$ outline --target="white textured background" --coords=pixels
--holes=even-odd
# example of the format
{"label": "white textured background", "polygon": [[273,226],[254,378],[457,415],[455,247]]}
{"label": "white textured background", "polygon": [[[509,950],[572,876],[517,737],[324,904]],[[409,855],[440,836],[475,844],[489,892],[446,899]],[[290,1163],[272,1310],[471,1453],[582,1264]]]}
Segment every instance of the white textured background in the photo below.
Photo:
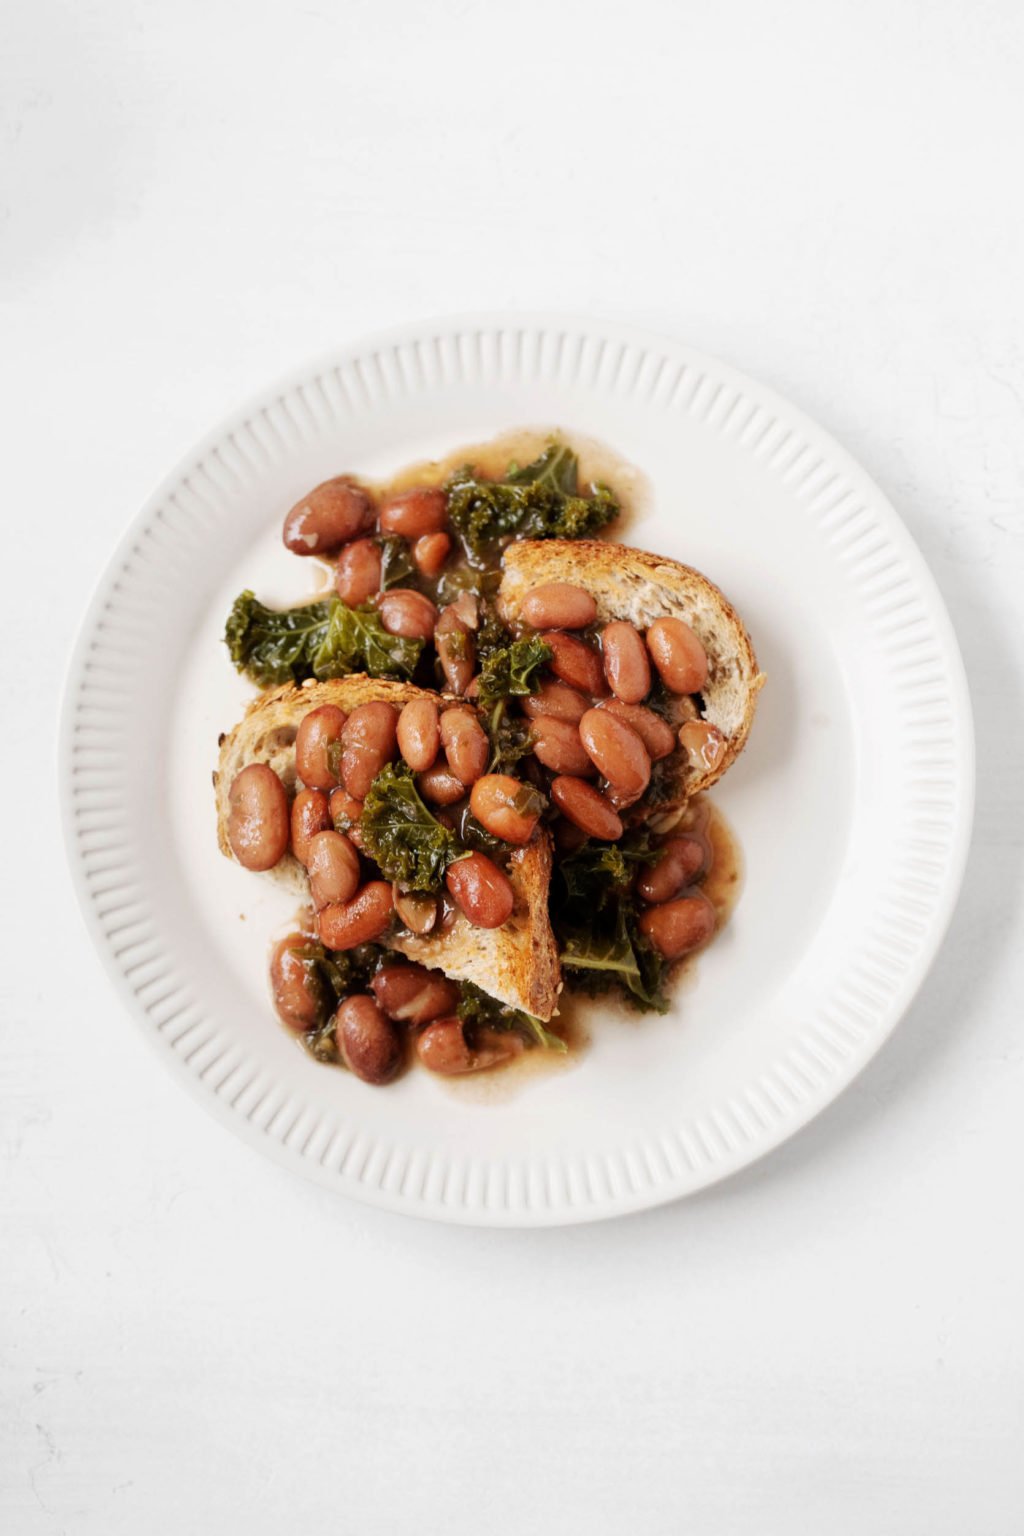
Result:
{"label": "white textured background", "polygon": [[[587,3],[265,3],[9,0],[0,12],[0,374],[5,718],[0,1206],[0,1529],[15,1536],[417,1531],[852,1536],[1017,1536],[1024,1527],[1024,1333],[1022,1329],[1024,741],[1024,280],[1024,13],[1016,0],[744,0]],[[363,330],[421,314],[508,306],[594,311],[667,330],[787,392],[856,453],[894,500],[931,563],[958,627],[976,702],[980,773],[976,838],[960,909],[930,980],[888,1048],[838,1106],[763,1165],[688,1203],[603,1227],[529,1234],[449,1230],[378,1215],[299,1182],[228,1137],[165,1076],[117,1005],[87,944],[64,874],[50,768],[59,685],[84,600],[123,524],[176,459],[236,401],[293,364]]]}

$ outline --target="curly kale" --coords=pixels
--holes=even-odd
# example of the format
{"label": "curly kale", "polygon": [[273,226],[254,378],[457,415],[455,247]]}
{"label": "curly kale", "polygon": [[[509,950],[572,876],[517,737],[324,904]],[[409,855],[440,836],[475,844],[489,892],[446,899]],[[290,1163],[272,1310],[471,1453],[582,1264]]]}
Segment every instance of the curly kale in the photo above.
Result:
{"label": "curly kale", "polygon": [[381,554],[381,576],[380,589],[384,591],[396,587],[405,587],[416,577],[416,569],[407,540],[397,535],[385,535],[377,539]]}
{"label": "curly kale", "polygon": [[321,680],[363,671],[374,677],[411,677],[418,663],[424,642],[387,633],[373,605],[350,608],[334,597],[283,610],[273,610],[257,600],[251,590],[243,591],[236,600],[226,623],[224,639],[235,667],[263,687],[313,677]]}
{"label": "curly kale", "polygon": [[640,830],[614,844],[589,840],[576,852],[557,863],[551,894],[552,923],[560,946],[562,962],[576,987],[594,993],[616,988],[638,1009],[664,1011],[668,1003],[663,990],[667,966],[639,932],[633,882],[637,866],[655,860],[646,831]]}
{"label": "curly kale", "polygon": [[524,1036],[529,1043],[562,1053],[567,1051],[566,1042],[547,1028],[540,1020],[526,1012],[501,1003],[484,992],[472,983],[463,981],[460,985],[461,997],[456,1011],[458,1016],[468,1028],[480,1026],[502,1031],[514,1031]]}
{"label": "curly kale", "polygon": [[552,648],[538,636],[534,635],[516,640],[507,645],[492,651],[484,662],[478,680],[478,701],[483,709],[489,709],[502,700],[512,697],[521,697],[535,694],[540,686],[539,672],[552,658]]}
{"label": "curly kale", "polygon": [[441,888],[448,865],[466,856],[466,850],[458,838],[435,818],[418,793],[411,770],[403,763],[387,765],[375,778],[365,799],[359,825],[365,851],[379,866],[385,877],[410,891],[436,892]]}
{"label": "curly kale", "polygon": [[448,483],[448,510],[450,520],[470,554],[479,558],[498,540],[507,537],[552,538],[582,538],[601,530],[619,514],[619,504],[608,486],[592,486],[588,496],[579,491],[577,457],[569,447],[554,440],[537,460],[524,467],[511,466],[503,481],[479,480],[469,465],[456,472]]}

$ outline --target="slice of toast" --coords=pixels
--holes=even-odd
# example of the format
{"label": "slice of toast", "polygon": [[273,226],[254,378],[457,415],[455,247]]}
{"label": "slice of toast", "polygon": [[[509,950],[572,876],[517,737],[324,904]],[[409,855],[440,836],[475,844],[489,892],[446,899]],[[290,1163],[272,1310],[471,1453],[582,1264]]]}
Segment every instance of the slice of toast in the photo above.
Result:
{"label": "slice of toast", "polygon": [[[725,752],[712,770],[692,768],[680,750],[671,761],[677,763],[674,795],[670,792],[665,804],[686,799],[713,785],[742,751],[752,723],[758,693],[764,681],[749,637],[737,614],[719,589],[697,571],[667,558],[609,541],[553,539],[513,543],[504,551],[504,572],[499,592],[499,608],[506,623],[516,626],[522,602],[532,589],[549,582],[566,582],[586,589],[596,600],[599,624],[626,619],[642,632],[659,617],[672,616],[684,620],[700,638],[709,659],[709,677],[702,694],[701,717],[719,728],[725,739]],[[670,717],[676,726],[693,715],[688,699],[670,703]]]}
{"label": "slice of toast", "polygon": [[[551,844],[547,832],[539,828],[530,843],[512,854],[507,871],[516,897],[512,915],[501,928],[488,930],[471,925],[460,913],[443,933],[418,936],[403,932],[385,941],[388,946],[456,980],[470,981],[503,1003],[526,1011],[547,1023],[555,1013],[562,980],[557,949],[548,914],[548,890],[551,872]],[[347,712],[368,701],[386,701],[398,707],[420,696],[440,702],[437,695],[407,683],[374,679],[361,674],[334,680],[278,687],[256,698],[234,729],[220,739],[219,763],[214,775],[219,847],[226,857],[233,858],[227,836],[228,794],[233,779],[242,768],[255,761],[270,764],[290,793],[296,786],[294,742],[298,726],[306,712],[330,702]],[[270,873],[308,900],[308,877],[290,851]]]}

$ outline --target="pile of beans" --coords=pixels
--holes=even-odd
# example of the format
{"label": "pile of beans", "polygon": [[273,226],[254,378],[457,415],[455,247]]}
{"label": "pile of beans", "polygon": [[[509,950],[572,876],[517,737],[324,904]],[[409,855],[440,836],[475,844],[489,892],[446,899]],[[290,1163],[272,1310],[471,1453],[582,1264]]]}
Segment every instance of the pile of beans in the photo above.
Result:
{"label": "pile of beans", "polygon": [[[459,1075],[495,1066],[521,1052],[524,1043],[515,1035],[493,1030],[475,1030],[472,1043],[467,1039],[462,1021],[455,1013],[460,998],[457,984],[417,963],[397,961],[379,965],[366,991],[354,993],[339,1002],[331,1023],[338,1056],[353,1073],[370,1084],[385,1084],[397,1074],[407,1053],[407,1039],[412,1039],[417,1057],[430,1070],[445,1076]],[[271,961],[271,983],[278,1015],[289,1028],[304,1035],[319,1025],[321,1002],[312,971],[304,955],[310,936],[294,932],[276,944]]]}
{"label": "pile of beans", "polygon": [[[420,935],[442,928],[456,909],[476,927],[498,929],[514,912],[514,891],[501,860],[475,850],[449,867],[439,896],[410,894],[387,882],[361,849],[359,819],[370,784],[385,765],[402,758],[437,818],[456,830],[467,812],[509,852],[530,842],[542,814],[563,853],[591,838],[615,842],[642,816],[653,765],[680,750],[696,770],[714,769],[726,747],[720,731],[699,716],[698,699],[708,678],[708,658],[696,633],[678,617],[660,617],[643,632],[622,619],[599,626],[596,602],[584,588],[560,581],[541,585],[522,600],[519,630],[540,635],[552,653],[537,693],[508,703],[529,722],[531,747],[515,775],[488,771],[492,743],[475,707],[480,603],[468,590],[444,604],[438,582],[462,559],[449,527],[445,490],[420,486],[378,501],[359,483],[344,475],[315,487],[285,519],[283,541],[295,554],[334,559],[336,591],[347,605],[374,603],[387,632],[433,643],[444,691],[396,707],[384,701],[362,704],[347,713],[331,703],[311,709],[300,722],[295,742],[297,786],[292,798],[271,766],[255,762],[240,771],[229,789],[228,839],[238,861],[250,870],[269,870],[291,851],[308,872],[316,935],[328,950],[348,950],[380,939],[398,925]],[[458,1072],[493,1064],[521,1046],[513,1036],[475,1034],[471,1047],[454,1012],[457,991],[437,973],[398,963],[380,968],[370,993],[346,998],[335,1014],[336,1047],[345,1063],[366,1081],[383,1082],[396,1072],[404,1051],[399,1025],[418,1029],[416,1052],[433,1071]],[[698,836],[663,837],[657,862],[643,868],[636,882],[640,929],[663,958],[674,961],[708,941],[715,929],[715,910],[697,888],[707,869],[707,847]],[[307,1032],[317,1007],[307,966],[294,952],[309,939],[292,934],[275,949],[271,975],[279,1014],[291,1028]],[[382,591],[382,536],[406,541],[416,584]],[[658,684],[677,700],[678,730],[649,704]]]}

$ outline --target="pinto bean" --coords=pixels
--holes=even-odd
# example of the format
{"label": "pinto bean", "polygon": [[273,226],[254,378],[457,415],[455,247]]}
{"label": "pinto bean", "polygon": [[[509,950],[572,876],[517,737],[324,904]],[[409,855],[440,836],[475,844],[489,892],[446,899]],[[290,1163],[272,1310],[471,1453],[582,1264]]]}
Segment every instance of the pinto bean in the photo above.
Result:
{"label": "pinto bean", "polygon": [[282,540],[290,551],[301,556],[330,554],[348,541],[371,529],[375,516],[374,503],[368,492],[349,476],[338,476],[320,484],[294,505],[285,518]]}
{"label": "pinto bean", "polygon": [[567,819],[589,836],[609,841],[617,841],[624,831],[621,819],[604,795],[579,777],[559,776],[554,779],[551,786],[551,796],[557,807]]}
{"label": "pinto bean", "polygon": [[360,882],[360,868],[359,855],[353,843],[345,835],[333,830],[325,830],[314,836],[309,844],[308,863],[310,890],[314,907],[318,912],[329,904],[349,902],[358,890]]}
{"label": "pinto bean", "polygon": [[624,796],[634,800],[642,794],[650,781],[651,761],[641,738],[627,723],[608,711],[593,708],[583,717],[578,728],[581,742],[591,760],[606,780]]}
{"label": "pinto bean", "polygon": [[443,710],[439,722],[440,741],[444,748],[450,769],[465,786],[471,785],[485,773],[490,755],[490,744],[486,732],[472,709],[466,706],[457,706]]}
{"label": "pinto bean", "polygon": [[708,659],[702,643],[690,626],[680,619],[673,617],[664,617],[655,621],[648,629],[646,638],[647,648],[665,686],[673,693],[684,695],[696,693],[703,688],[708,676]]}
{"label": "pinto bean", "polygon": [[304,865],[308,864],[309,843],[318,833],[331,828],[332,822],[328,799],[322,791],[314,789],[302,789],[296,794],[291,807],[291,843],[294,856]]}
{"label": "pinto bean", "polygon": [[332,824],[335,830],[343,832],[355,842],[355,833],[364,808],[362,802],[353,798],[342,786],[330,793],[329,803]]}
{"label": "pinto bean", "polygon": [[466,1039],[462,1021],[456,1017],[449,1017],[432,1022],[417,1039],[416,1050],[420,1061],[430,1070],[441,1075],[461,1075],[494,1067],[521,1053],[522,1043],[513,1035],[501,1036],[492,1031],[488,1031],[486,1043],[471,1049]]}
{"label": "pinto bean", "polygon": [[555,676],[572,687],[594,697],[604,697],[607,691],[601,657],[593,647],[578,637],[556,631],[546,631],[541,638],[552,648],[552,658],[548,665]]}
{"label": "pinto bean", "polygon": [[466,793],[466,786],[443,764],[438,763],[433,767],[417,775],[416,783],[422,798],[430,804],[444,807],[452,805],[463,799]]}
{"label": "pinto bean", "polygon": [[403,892],[395,885],[393,891],[396,912],[400,921],[412,932],[418,935],[423,935],[432,931],[436,925],[438,916],[438,901],[435,896],[423,893]]}
{"label": "pinto bean", "polygon": [[398,711],[388,703],[376,701],[357,706],[350,715],[342,733],[341,777],[347,792],[357,800],[364,800],[373,780],[387,762],[392,761],[397,751],[397,733]]}
{"label": "pinto bean", "polygon": [[394,904],[391,885],[384,881],[368,881],[348,902],[327,905],[317,916],[318,936],[327,948],[337,950],[350,949],[377,939],[385,930],[392,919]]}
{"label": "pinto bean", "polygon": [[306,786],[327,791],[337,786],[340,778],[339,754],[335,745],[342,737],[348,716],[338,707],[331,704],[324,704],[312,710],[304,716],[298,727],[295,742],[296,771]]}
{"label": "pinto bean", "polygon": [[725,750],[725,737],[719,728],[709,722],[696,719],[684,722],[679,731],[679,743],[685,752],[690,766],[702,772],[710,771],[717,767]]}
{"label": "pinto bean", "polygon": [[421,1026],[445,1014],[451,1014],[457,1006],[460,994],[458,986],[440,973],[415,963],[389,963],[379,968],[370,985],[378,1004],[391,1019],[415,1026]]}
{"label": "pinto bean", "polygon": [[360,1079],[374,1085],[384,1084],[393,1078],[401,1063],[402,1049],[398,1034],[372,997],[366,994],[357,994],[344,999],[335,1016],[335,1037],[340,1055],[346,1066]]}
{"label": "pinto bean", "polygon": [[383,627],[389,634],[426,641],[432,637],[438,618],[438,609],[426,596],[412,589],[394,588],[380,595],[377,605]]}
{"label": "pinto bean", "polygon": [[597,606],[591,594],[579,586],[561,582],[544,583],[530,592],[521,605],[522,620],[533,629],[582,629],[595,622],[597,615]]}
{"label": "pinto bean", "polygon": [[531,733],[533,737],[533,753],[540,762],[556,773],[578,775],[591,775],[594,771],[591,761],[581,741],[578,726],[551,716],[537,716],[531,722]]}
{"label": "pinto bean", "polygon": [[452,541],[449,535],[443,532],[429,533],[417,538],[413,546],[413,558],[418,570],[426,577],[433,578],[439,575],[446,562],[452,547]]}
{"label": "pinto bean", "polygon": [[410,540],[442,531],[447,523],[447,495],[440,488],[418,487],[394,494],[382,503],[379,522],[382,532],[400,535]]}
{"label": "pinto bean", "polygon": [[674,899],[648,908],[640,917],[639,926],[641,932],[666,960],[676,960],[707,942],[715,931],[716,915],[713,906],[702,894]]}
{"label": "pinto bean", "polygon": [[476,926],[488,929],[500,927],[511,915],[515,902],[512,885],[502,870],[482,853],[474,852],[450,865],[446,875],[446,885],[450,895],[470,922]]}
{"label": "pinto bean", "polygon": [[414,772],[422,772],[430,768],[437,758],[440,742],[438,706],[430,699],[423,698],[411,700],[402,707],[397,726],[397,741],[400,752],[405,761]]}
{"label": "pinto bean", "polygon": [[243,867],[255,871],[264,871],[276,865],[288,849],[290,830],[290,815],[287,795],[279,777],[266,763],[251,763],[237,774],[230,787],[227,837],[234,856]]}
{"label": "pinto bean", "polygon": [[434,643],[448,687],[455,695],[464,695],[471,682],[475,671],[476,647],[471,626],[459,612],[456,604],[450,604],[442,610],[434,631]]}
{"label": "pinto bean", "polygon": [[338,595],[346,605],[354,607],[366,602],[380,590],[382,562],[380,548],[376,540],[371,538],[362,538],[350,542],[340,550],[337,561],[335,583]]}
{"label": "pinto bean", "polygon": [[651,710],[642,705],[625,703],[616,697],[601,701],[597,707],[617,716],[633,729],[642,740],[652,761],[657,761],[671,754],[676,748],[676,736],[668,722]]}
{"label": "pinto bean", "polygon": [[545,802],[539,792],[529,785],[509,775],[501,774],[486,774],[473,785],[470,800],[470,808],[473,815],[487,831],[507,842],[520,845],[527,844],[532,836]]}
{"label": "pinto bean", "polygon": [[614,695],[628,705],[639,705],[651,690],[651,670],[647,649],[639,632],[632,624],[625,621],[615,621],[605,626],[601,636],[603,665],[606,679]]}
{"label": "pinto bean", "polygon": [[296,953],[310,943],[308,937],[298,933],[292,933],[280,941],[273,950],[270,966],[270,979],[275,1009],[280,1019],[289,1028],[299,1033],[317,1028],[323,1014],[325,1000],[323,986],[315,971]]}
{"label": "pinto bean", "polygon": [[528,717],[550,716],[576,725],[591,706],[587,696],[564,682],[555,679],[543,683],[536,694],[524,697],[521,701],[521,708]]}
{"label": "pinto bean", "polygon": [[636,880],[636,889],[644,900],[653,904],[659,904],[674,898],[684,886],[693,882],[703,870],[706,862],[706,853],[703,843],[697,838],[680,836],[666,839],[655,863],[641,867]]}

